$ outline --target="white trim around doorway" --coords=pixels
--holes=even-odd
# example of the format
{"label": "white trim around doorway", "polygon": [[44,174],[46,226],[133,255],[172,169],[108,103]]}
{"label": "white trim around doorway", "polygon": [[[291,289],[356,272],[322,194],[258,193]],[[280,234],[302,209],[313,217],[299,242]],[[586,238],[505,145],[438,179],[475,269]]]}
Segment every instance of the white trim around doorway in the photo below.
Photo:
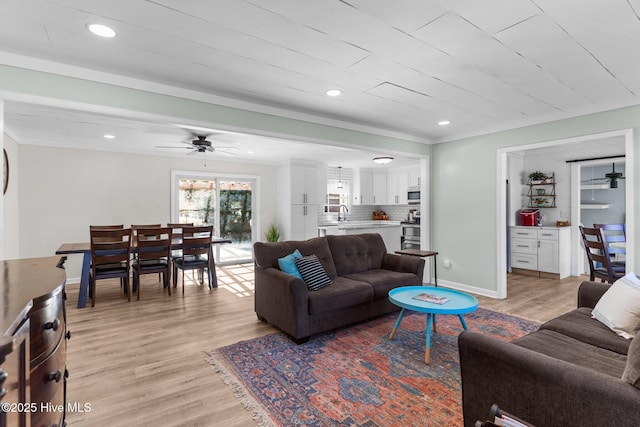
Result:
{"label": "white trim around doorway", "polygon": [[[496,260],[497,282],[496,297],[502,299],[507,298],[507,219],[505,214],[507,207],[506,181],[507,177],[507,157],[509,153],[532,149],[549,147],[578,142],[624,136],[625,144],[625,175],[626,179],[625,192],[627,235],[627,271],[634,271],[635,251],[634,196],[633,192],[634,184],[634,162],[633,129],[622,129],[614,131],[523,145],[497,149],[497,171],[496,176],[497,204],[496,218],[497,236]],[[579,215],[575,209],[579,209],[579,174],[572,174],[571,185],[572,274],[578,274],[577,262],[573,260],[580,249],[578,223]]]}

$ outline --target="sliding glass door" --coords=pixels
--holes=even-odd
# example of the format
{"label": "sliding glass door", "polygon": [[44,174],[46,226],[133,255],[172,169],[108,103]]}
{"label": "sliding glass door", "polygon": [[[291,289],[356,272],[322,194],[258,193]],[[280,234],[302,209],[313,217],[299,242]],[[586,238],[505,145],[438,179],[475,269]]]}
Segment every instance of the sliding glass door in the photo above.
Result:
{"label": "sliding glass door", "polygon": [[235,263],[252,261],[252,244],[255,239],[255,231],[253,227],[254,213],[253,209],[256,190],[256,179],[251,177],[227,176],[175,172],[172,176],[172,222],[193,223],[197,225],[214,225],[214,235],[232,240],[231,244],[216,245],[216,261],[220,263]]}

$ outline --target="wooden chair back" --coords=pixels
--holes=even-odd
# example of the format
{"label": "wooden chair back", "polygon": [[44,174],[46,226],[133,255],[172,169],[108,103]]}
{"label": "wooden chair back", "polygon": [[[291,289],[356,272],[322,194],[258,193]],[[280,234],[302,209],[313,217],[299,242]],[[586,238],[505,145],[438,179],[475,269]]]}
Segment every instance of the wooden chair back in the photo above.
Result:
{"label": "wooden chair back", "polygon": [[[162,224],[132,224],[131,227],[133,234],[134,237],[137,236],[139,228],[140,229],[160,228]],[[151,235],[149,235],[149,237],[154,237]]]}
{"label": "wooden chair back", "polygon": [[183,258],[191,256],[197,258],[203,258],[203,255],[209,256],[211,249],[213,233],[213,226],[189,226],[183,227],[182,238],[182,254]]}
{"label": "wooden chair back", "polygon": [[172,235],[177,236],[182,236],[184,226],[185,227],[193,227],[195,223],[167,223],[167,227],[171,228],[172,230]]}
{"label": "wooden chair back", "polygon": [[90,232],[93,230],[103,230],[101,229],[107,230],[111,230],[124,229],[124,225],[122,224],[118,224],[120,225],[90,225]]}
{"label": "wooden chair back", "polygon": [[116,264],[121,262],[129,265],[129,255],[131,255],[131,228],[108,229],[102,228],[97,228],[89,231],[91,238],[91,260],[94,268],[103,264]]}
{"label": "wooden chair back", "polygon": [[598,277],[603,282],[613,283],[619,278],[625,274],[621,272],[615,272],[612,266],[611,261],[603,231],[601,228],[586,228],[582,226],[579,227],[588,260],[590,272],[590,280],[593,281]]}
{"label": "wooden chair back", "polygon": [[171,243],[172,230],[168,227],[153,227],[147,228],[139,227],[137,231],[135,238],[138,259],[141,263],[148,260],[170,259]]}
{"label": "wooden chair back", "polygon": [[603,230],[603,232],[606,244],[607,244],[610,255],[617,253],[626,253],[625,249],[612,248],[609,244],[616,242],[626,242],[626,224],[594,224],[594,228],[598,228]]}

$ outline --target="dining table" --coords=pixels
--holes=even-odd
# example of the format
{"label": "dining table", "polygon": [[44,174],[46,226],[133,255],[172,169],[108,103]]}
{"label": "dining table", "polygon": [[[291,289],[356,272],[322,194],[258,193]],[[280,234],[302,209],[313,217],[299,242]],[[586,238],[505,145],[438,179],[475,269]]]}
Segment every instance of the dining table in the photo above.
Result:
{"label": "dining table", "polygon": [[[83,258],[77,306],[77,308],[82,308],[86,307],[86,303],[89,287],[89,281],[91,261],[91,246],[90,242],[83,242],[79,243],[64,243],[56,250],[56,255],[82,254]],[[212,252],[208,257],[209,263],[209,268],[213,278],[213,282],[209,287],[218,287],[215,266],[215,260]],[[232,243],[231,239],[216,237],[212,237],[212,245],[221,244]],[[171,250],[182,250],[182,238],[177,238],[172,240]],[[137,248],[132,240],[131,252],[135,253]]]}

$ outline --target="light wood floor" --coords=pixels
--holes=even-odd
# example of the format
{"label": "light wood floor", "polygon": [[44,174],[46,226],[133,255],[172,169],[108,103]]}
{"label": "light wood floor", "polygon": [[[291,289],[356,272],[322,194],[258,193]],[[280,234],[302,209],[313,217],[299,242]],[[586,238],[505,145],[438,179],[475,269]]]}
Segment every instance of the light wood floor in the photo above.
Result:
{"label": "light wood floor", "polygon": [[[157,281],[157,275],[144,276],[140,301],[127,302],[117,283],[98,282],[96,306],[76,309],[78,285],[68,285],[67,317],[72,338],[68,343],[68,402],[92,405],[90,412],[68,414],[68,424],[74,426],[240,426],[255,425],[250,416],[209,364],[206,351],[273,332],[273,328],[257,320],[253,308],[253,264],[218,267],[219,288],[211,291],[188,281],[184,297],[180,287],[170,297]],[[502,301],[478,296],[481,306],[543,322],[575,307],[577,286],[584,278],[572,278],[561,281],[516,275],[509,278],[508,299]]]}

